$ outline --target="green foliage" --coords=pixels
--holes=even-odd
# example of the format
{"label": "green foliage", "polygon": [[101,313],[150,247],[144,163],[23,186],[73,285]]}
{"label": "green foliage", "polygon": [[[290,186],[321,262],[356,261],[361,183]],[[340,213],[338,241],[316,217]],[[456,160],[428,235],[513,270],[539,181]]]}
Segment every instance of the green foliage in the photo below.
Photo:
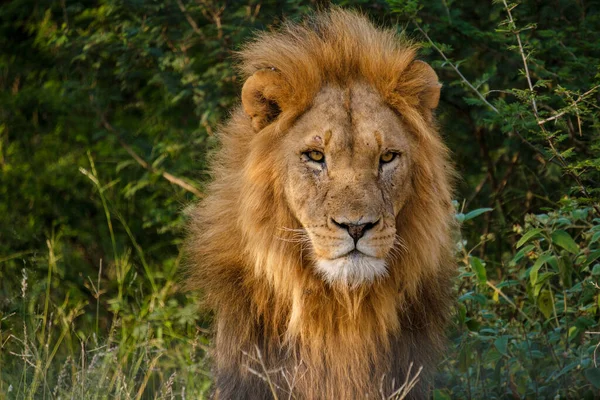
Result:
{"label": "green foliage", "polygon": [[[305,0],[224,2],[212,1],[73,1],[15,0],[0,7],[0,398],[203,398],[210,392],[210,364],[205,358],[209,317],[197,311],[198,296],[181,292],[182,261],[179,249],[184,233],[185,210],[207,183],[206,159],[217,143],[214,133],[238,99],[241,83],[235,68],[235,52],[256,30],[275,29],[284,17],[296,20],[326,2]],[[422,57],[434,66],[444,86],[437,117],[462,177],[457,195],[457,220],[464,226],[459,240],[456,321],[447,358],[441,364],[434,398],[594,398],[600,396],[600,371],[593,355],[600,338],[598,332],[600,255],[600,8],[593,2],[506,2],[390,0],[386,1],[346,0],[335,3],[361,9],[380,23],[397,29],[423,44]]]}
{"label": "green foliage", "polygon": [[463,398],[552,398],[556,395],[569,398],[586,396],[596,398],[597,371],[594,354],[598,341],[595,331],[600,298],[600,288],[597,284],[597,275],[600,268],[600,244],[597,239],[600,228],[600,220],[589,207],[583,208],[571,201],[564,201],[558,210],[542,214],[528,214],[524,220],[524,226],[516,225],[512,229],[520,238],[515,245],[516,254],[506,253],[501,263],[488,265],[474,254],[478,247],[495,238],[485,236],[471,248],[464,239],[460,244],[459,293],[458,309],[454,339],[455,349],[442,364],[443,370],[439,378],[454,397]]}

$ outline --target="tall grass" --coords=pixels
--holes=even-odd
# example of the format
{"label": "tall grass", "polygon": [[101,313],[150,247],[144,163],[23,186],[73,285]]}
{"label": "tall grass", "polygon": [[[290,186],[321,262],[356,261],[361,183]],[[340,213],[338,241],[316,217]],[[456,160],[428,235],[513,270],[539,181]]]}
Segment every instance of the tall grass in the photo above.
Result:
{"label": "tall grass", "polygon": [[[93,158],[88,154],[90,169],[79,169],[96,188],[110,237],[114,259],[108,262],[99,258],[97,275],[80,277],[89,295],[86,299],[72,289],[62,280],[61,271],[68,267],[63,258],[63,236],[59,231],[48,234],[45,254],[16,255],[3,258],[0,263],[18,258],[23,262],[20,293],[9,301],[16,305],[12,312],[0,315],[0,399],[194,399],[206,397],[210,386],[209,366],[204,355],[208,340],[200,323],[196,296],[180,294],[178,285],[180,260],[177,256],[167,265],[154,265],[144,257],[144,251],[135,239],[127,222],[107,195],[111,185],[104,185],[96,170]],[[130,245],[120,249],[115,238],[116,221],[129,237]],[[40,271],[47,272],[43,279],[37,280]]]}

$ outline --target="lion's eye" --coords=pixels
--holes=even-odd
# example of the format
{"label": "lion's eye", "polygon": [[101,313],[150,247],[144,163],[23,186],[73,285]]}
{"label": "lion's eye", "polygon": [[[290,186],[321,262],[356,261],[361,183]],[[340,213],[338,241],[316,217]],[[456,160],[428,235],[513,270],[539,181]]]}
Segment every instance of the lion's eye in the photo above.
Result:
{"label": "lion's eye", "polygon": [[398,155],[398,153],[394,152],[387,152],[383,154],[382,154],[380,158],[380,161],[382,164],[389,163],[395,159]]}
{"label": "lion's eye", "polygon": [[315,162],[322,163],[324,162],[325,157],[323,153],[319,151],[314,150],[312,151],[308,151],[304,153],[310,160]]}

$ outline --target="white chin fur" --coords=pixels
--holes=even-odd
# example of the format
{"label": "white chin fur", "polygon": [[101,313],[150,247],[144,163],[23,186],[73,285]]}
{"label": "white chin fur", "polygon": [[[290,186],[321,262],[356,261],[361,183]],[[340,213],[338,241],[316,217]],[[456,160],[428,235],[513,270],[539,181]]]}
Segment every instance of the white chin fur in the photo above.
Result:
{"label": "white chin fur", "polygon": [[316,268],[319,274],[330,284],[343,284],[356,287],[361,285],[370,283],[379,278],[386,276],[388,271],[385,261],[380,259],[364,255],[351,254],[346,256],[335,259],[321,259],[316,261]]}

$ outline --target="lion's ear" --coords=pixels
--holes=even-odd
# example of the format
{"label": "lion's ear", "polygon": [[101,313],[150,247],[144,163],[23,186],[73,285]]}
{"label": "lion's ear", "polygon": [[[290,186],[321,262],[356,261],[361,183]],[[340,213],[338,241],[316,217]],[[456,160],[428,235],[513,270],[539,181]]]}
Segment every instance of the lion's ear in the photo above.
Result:
{"label": "lion's ear", "polygon": [[242,89],[242,105],[245,112],[251,119],[253,128],[257,132],[261,130],[272,122],[278,117],[282,110],[286,99],[289,98],[290,92],[289,86],[280,73],[273,69],[266,69],[257,71],[247,79]]}
{"label": "lion's ear", "polygon": [[440,84],[436,73],[430,65],[420,60],[414,60],[410,68],[414,76],[420,77],[423,83],[423,88],[419,95],[420,105],[425,108],[432,110],[437,108],[439,102],[441,89],[442,85]]}

